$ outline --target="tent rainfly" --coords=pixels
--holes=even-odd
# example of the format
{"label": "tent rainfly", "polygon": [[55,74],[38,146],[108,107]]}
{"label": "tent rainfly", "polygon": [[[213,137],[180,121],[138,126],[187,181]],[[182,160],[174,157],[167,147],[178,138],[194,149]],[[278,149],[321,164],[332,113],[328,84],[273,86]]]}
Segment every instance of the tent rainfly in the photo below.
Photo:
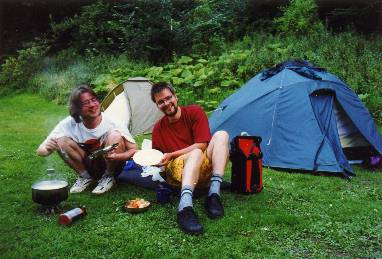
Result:
{"label": "tent rainfly", "polygon": [[152,128],[155,123],[162,115],[161,113],[151,99],[150,92],[152,84],[148,79],[141,77],[137,77],[133,78],[130,78],[126,81],[120,84],[111,90],[102,102],[102,111],[109,116],[116,122],[127,126],[133,136],[146,133],[151,133]]}
{"label": "tent rainfly", "polygon": [[256,75],[236,92],[223,101],[210,117],[209,121],[212,133],[218,130],[226,130],[230,135],[231,139],[242,132],[247,132],[251,135],[260,136],[262,139],[261,146],[263,154],[263,164],[272,167],[288,169],[298,169],[347,175],[354,175],[348,159],[360,159],[372,154],[382,154],[382,139],[370,114],[358,97],[347,85],[334,75],[305,61],[287,61]]}

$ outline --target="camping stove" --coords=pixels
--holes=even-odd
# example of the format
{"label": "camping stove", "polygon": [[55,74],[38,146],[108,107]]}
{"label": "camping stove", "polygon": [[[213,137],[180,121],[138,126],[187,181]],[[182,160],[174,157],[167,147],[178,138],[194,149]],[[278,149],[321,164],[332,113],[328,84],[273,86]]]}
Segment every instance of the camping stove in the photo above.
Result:
{"label": "camping stove", "polygon": [[61,206],[57,204],[58,205],[43,205],[38,207],[38,212],[43,215],[51,215],[58,214],[64,212],[64,210]]}

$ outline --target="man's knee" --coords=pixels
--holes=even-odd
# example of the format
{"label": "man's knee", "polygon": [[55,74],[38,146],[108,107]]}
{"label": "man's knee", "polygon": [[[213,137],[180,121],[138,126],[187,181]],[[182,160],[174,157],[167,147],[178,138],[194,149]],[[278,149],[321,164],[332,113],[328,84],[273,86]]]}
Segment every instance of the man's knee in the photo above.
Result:
{"label": "man's knee", "polygon": [[109,145],[117,143],[119,143],[119,147],[121,148],[124,141],[123,142],[123,137],[121,133],[117,130],[110,130],[106,135],[101,141],[103,145]]}
{"label": "man's knee", "polygon": [[223,144],[228,144],[229,139],[229,135],[226,131],[220,130],[222,131],[218,131],[214,133],[212,138],[216,141],[218,141]]}
{"label": "man's knee", "polygon": [[109,132],[108,130],[107,137],[105,137],[109,140],[118,140],[122,139],[122,134],[117,130],[110,130]]}
{"label": "man's knee", "polygon": [[57,139],[57,143],[61,149],[63,149],[67,147],[73,147],[73,145],[77,145],[78,144],[71,139],[71,138],[63,136],[64,137],[61,137]]}
{"label": "man's knee", "polygon": [[75,141],[68,137],[61,137],[57,139],[57,142],[60,150],[59,151],[59,152],[61,156],[65,160],[67,160],[69,155],[71,160],[76,160],[80,161],[84,158],[85,154],[85,153],[82,149]]}
{"label": "man's knee", "polygon": [[193,160],[202,161],[203,157],[203,151],[200,149],[193,149],[189,154],[186,160],[192,159]]}

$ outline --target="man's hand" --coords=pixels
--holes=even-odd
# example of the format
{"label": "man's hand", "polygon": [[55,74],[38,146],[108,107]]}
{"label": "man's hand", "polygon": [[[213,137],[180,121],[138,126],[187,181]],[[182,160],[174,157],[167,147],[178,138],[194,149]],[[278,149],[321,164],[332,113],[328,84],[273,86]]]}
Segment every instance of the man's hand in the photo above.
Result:
{"label": "man's hand", "polygon": [[167,164],[173,157],[172,153],[165,153],[162,158],[160,162],[157,166],[163,166],[167,165]]}
{"label": "man's hand", "polygon": [[115,150],[111,151],[105,154],[104,157],[106,161],[112,162],[117,161],[121,161],[121,158],[119,153],[115,153],[114,151]]}
{"label": "man's hand", "polygon": [[[125,139],[124,145],[125,143],[125,151],[118,151],[121,146],[121,145],[116,149],[112,150],[108,152],[103,156],[106,161],[109,162],[127,161],[129,159],[134,155],[136,151],[136,147],[137,147],[135,143],[132,143],[126,140]],[[115,152],[117,151],[121,153],[119,153]]]}
{"label": "man's hand", "polygon": [[53,152],[60,149],[59,148],[59,147],[56,139],[48,139],[46,143],[44,145],[40,145],[40,146],[36,151],[39,156],[47,156],[51,154]]}

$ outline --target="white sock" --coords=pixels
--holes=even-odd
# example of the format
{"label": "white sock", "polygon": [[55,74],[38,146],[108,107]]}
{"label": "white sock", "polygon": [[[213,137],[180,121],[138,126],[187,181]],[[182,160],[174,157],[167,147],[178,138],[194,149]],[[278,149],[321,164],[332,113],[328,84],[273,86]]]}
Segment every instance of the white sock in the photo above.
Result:
{"label": "white sock", "polygon": [[181,194],[181,198],[179,203],[178,210],[179,211],[183,210],[184,208],[189,206],[193,207],[192,199],[193,191],[193,190],[191,186],[184,186],[182,189]]}
{"label": "white sock", "polygon": [[209,196],[215,193],[216,194],[220,196],[220,187],[223,180],[221,176],[216,174],[213,174],[211,178],[211,183],[208,195]]}

